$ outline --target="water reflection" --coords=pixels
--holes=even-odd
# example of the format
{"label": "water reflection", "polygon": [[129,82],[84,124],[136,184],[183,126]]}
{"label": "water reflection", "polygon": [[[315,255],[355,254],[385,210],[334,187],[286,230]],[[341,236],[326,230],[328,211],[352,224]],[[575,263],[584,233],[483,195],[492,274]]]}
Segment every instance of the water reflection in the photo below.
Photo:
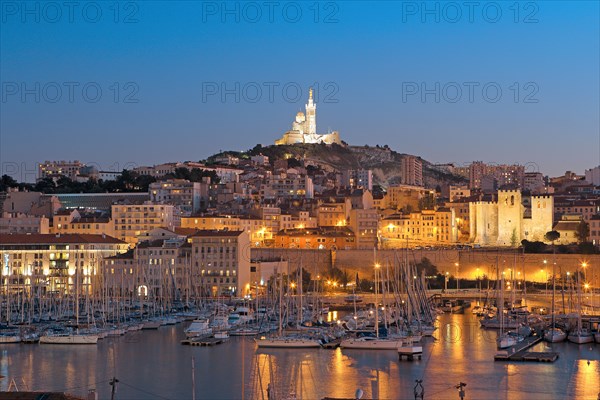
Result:
{"label": "water reflection", "polygon": [[[399,362],[396,351],[301,349],[257,349],[253,340],[248,338],[232,338],[228,343],[208,348],[183,346],[178,343],[184,337],[181,325],[103,341],[95,346],[0,345],[0,387],[6,391],[11,377],[20,382],[21,377],[32,390],[69,390],[74,394],[85,395],[88,388],[97,388],[100,398],[110,398],[109,379],[115,376],[120,380],[117,399],[136,399],[157,397],[191,399],[191,359],[195,358],[195,375],[198,398],[225,399],[261,399],[267,397],[267,388],[270,383],[281,399],[293,392],[300,399],[314,399],[326,396],[352,398],[357,388],[364,390],[364,398],[378,397],[384,399],[412,398],[415,379],[422,379],[427,399],[457,399],[458,395],[454,386],[462,381],[467,383],[467,398],[506,399],[539,398],[556,399],[560,398],[595,399],[600,389],[600,344],[578,346],[571,343],[539,344],[533,351],[557,351],[561,357],[554,363],[514,363],[494,362],[496,332],[481,330],[473,315],[443,315],[434,338],[424,338],[424,355],[421,361]],[[339,316],[331,314],[334,321]]]}

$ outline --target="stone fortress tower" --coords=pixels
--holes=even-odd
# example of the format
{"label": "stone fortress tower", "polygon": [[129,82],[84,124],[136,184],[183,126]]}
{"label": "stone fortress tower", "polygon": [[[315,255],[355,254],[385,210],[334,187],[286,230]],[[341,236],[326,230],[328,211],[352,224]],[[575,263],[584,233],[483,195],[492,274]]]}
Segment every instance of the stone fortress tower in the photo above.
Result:
{"label": "stone fortress tower", "polygon": [[530,241],[544,241],[544,234],[553,228],[553,198],[549,196],[529,196],[523,197],[520,190],[499,190],[497,194],[498,198],[496,202],[474,202],[469,204],[470,216],[470,242],[486,246],[506,246],[519,245],[524,238]]}
{"label": "stone fortress tower", "polygon": [[309,98],[305,107],[306,113],[298,112],[294,121],[292,124],[292,130],[285,132],[281,138],[275,141],[275,145],[290,145],[298,143],[309,143],[342,144],[339,134],[340,133],[336,131],[326,134],[317,134],[316,121],[316,105],[313,98],[313,91],[311,87],[309,91]]}

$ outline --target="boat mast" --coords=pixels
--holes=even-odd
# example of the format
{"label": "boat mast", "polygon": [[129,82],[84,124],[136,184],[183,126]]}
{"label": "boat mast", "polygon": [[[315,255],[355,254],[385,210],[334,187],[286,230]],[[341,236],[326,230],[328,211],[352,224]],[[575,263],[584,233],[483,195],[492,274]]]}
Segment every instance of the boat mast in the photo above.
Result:
{"label": "boat mast", "polygon": [[373,251],[374,261],[374,266],[375,272],[374,270],[375,292],[375,324],[376,336],[378,339],[379,335],[379,327],[378,306],[378,274],[379,264],[377,263],[376,254],[376,249],[375,247]]}
{"label": "boat mast", "polygon": [[75,275],[74,273],[75,281],[75,289],[76,293],[75,300],[76,301],[75,306],[76,322],[77,330],[79,330],[79,284],[78,280],[79,280],[77,263],[75,266]]}
{"label": "boat mast", "polygon": [[552,322],[552,328],[555,328],[555,291],[556,287],[555,272],[556,264],[554,259],[553,259],[552,286],[553,284],[552,293],[552,304],[551,306],[552,310],[552,314],[551,318]]}
{"label": "boat mast", "polygon": [[302,253],[300,253],[300,263],[298,275],[299,275],[298,279],[299,301],[299,308],[298,313],[299,317],[298,324],[302,324],[303,320],[303,298],[302,291],[303,293],[302,283],[303,279],[302,278],[303,272]]}
{"label": "boat mast", "polygon": [[[279,291],[279,328],[278,326],[279,332],[279,336],[283,335],[282,334],[282,275],[280,276]],[[277,270],[275,270],[276,275],[277,277]]]}

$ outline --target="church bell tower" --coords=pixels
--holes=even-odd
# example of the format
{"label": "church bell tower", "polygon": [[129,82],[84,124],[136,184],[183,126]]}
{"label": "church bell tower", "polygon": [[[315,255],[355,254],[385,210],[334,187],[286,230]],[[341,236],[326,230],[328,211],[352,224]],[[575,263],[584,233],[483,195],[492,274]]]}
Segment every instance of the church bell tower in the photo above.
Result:
{"label": "church bell tower", "polygon": [[305,106],[306,110],[306,126],[305,133],[312,134],[316,134],[316,105],[313,100],[313,90],[311,87],[309,90],[309,97],[308,102]]}

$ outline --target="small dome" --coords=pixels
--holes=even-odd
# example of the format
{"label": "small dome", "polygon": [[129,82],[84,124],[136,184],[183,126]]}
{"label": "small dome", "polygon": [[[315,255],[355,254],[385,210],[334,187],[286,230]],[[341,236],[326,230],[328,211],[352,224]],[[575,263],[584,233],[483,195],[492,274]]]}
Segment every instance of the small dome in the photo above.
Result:
{"label": "small dome", "polygon": [[303,112],[298,112],[296,115],[296,122],[304,122],[305,120],[305,116]]}

